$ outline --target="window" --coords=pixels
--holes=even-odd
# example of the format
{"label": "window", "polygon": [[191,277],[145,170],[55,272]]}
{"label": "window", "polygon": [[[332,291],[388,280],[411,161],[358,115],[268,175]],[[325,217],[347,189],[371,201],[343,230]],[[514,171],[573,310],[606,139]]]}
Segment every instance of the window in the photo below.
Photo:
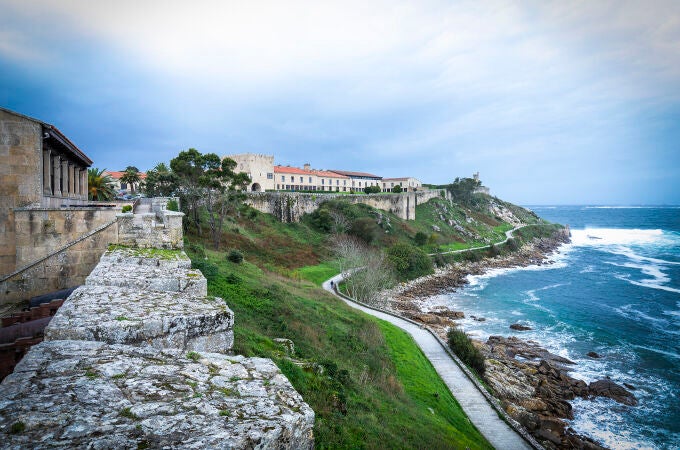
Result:
{"label": "window", "polygon": [[280,185],[278,183],[276,186],[277,191],[278,190],[280,189]]}
{"label": "window", "polygon": [[267,179],[273,179],[274,177],[273,173],[267,173]]}
{"label": "window", "polygon": [[360,188],[362,186],[362,182],[360,180],[359,185]]}
{"label": "window", "polygon": [[322,185],[325,184],[325,179],[320,180],[322,181]]}
{"label": "window", "polygon": [[347,180],[345,180],[347,179],[343,180],[343,185],[346,186],[347,184]]}
{"label": "window", "polygon": [[339,180],[336,180],[336,186],[339,186]]}
{"label": "window", "polygon": [[282,175],[281,177],[281,181],[284,182],[285,182],[285,175]]}
{"label": "window", "polygon": [[122,183],[121,181],[121,190],[127,190],[127,183]]}
{"label": "window", "polygon": [[311,185],[312,181],[312,177],[309,177],[308,180],[308,181]]}

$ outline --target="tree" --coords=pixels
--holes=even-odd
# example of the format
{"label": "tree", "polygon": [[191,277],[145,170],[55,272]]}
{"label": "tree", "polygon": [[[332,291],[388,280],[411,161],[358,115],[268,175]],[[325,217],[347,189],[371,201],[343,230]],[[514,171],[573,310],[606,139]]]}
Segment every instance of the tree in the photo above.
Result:
{"label": "tree", "polygon": [[404,243],[398,243],[387,249],[387,257],[394,268],[398,276],[402,280],[408,280],[433,273],[433,264],[429,256],[420,249],[411,245]]}
{"label": "tree", "polygon": [[98,201],[109,201],[113,199],[115,195],[113,180],[108,174],[104,174],[105,169],[90,168],[88,171],[88,199]]}
{"label": "tree", "polygon": [[126,183],[130,185],[131,192],[134,194],[135,190],[134,188],[135,184],[139,184],[141,180],[141,176],[139,172],[136,167],[132,166],[128,166],[119,180],[123,183]]}
{"label": "tree", "polygon": [[144,185],[145,194],[149,197],[169,197],[175,195],[176,192],[179,186],[179,179],[177,175],[167,167],[166,163],[159,163],[152,169],[148,171]]}
{"label": "tree", "polygon": [[392,190],[393,193],[402,193],[402,187],[399,185],[397,185],[393,187]]}
{"label": "tree", "polygon": [[190,148],[171,160],[170,165],[173,172],[177,175],[180,186],[178,190],[183,204],[187,211],[187,219],[191,220],[197,228],[198,234],[202,236],[202,226],[200,214],[200,207],[205,207],[215,248],[219,248],[222,225],[226,214],[233,210],[235,204],[242,195],[236,189],[241,189],[250,182],[248,175],[242,172],[236,174],[233,170],[236,166],[236,162],[229,158],[220,159],[218,155],[212,153],[202,154],[195,149]]}
{"label": "tree", "polygon": [[345,235],[335,235],[331,241],[331,246],[336,256],[336,263],[341,273],[345,275],[345,284],[349,295],[358,300],[368,303],[374,302],[379,292],[394,285],[394,274],[387,260],[382,252],[370,248],[361,240],[353,236]]}
{"label": "tree", "polygon": [[378,186],[368,186],[364,188],[364,191],[366,194],[379,193],[381,192],[381,188]]}
{"label": "tree", "polygon": [[481,185],[481,181],[471,178],[462,178],[457,177],[452,184],[447,185],[447,190],[450,192],[454,202],[468,206],[473,206],[475,202],[475,192]]}

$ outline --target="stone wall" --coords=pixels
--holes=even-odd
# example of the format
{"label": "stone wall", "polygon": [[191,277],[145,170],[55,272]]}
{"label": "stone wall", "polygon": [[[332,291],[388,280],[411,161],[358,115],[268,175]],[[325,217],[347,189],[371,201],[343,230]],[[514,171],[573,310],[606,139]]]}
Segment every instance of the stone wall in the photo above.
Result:
{"label": "stone wall", "polygon": [[15,241],[14,208],[33,206],[40,206],[42,191],[40,172],[42,165],[41,125],[24,117],[0,110],[0,180],[0,246],[0,275],[12,273],[16,268],[16,252]]}
{"label": "stone wall", "polygon": [[442,195],[443,190],[428,190],[399,194],[364,194],[350,195],[317,193],[319,194],[279,192],[248,193],[246,203],[259,211],[272,214],[283,222],[298,222],[303,214],[310,213],[316,210],[324,202],[334,199],[338,199],[352,203],[363,203],[378,209],[388,211],[405,220],[415,220],[415,208],[419,203],[423,203],[431,199]]}
{"label": "stone wall", "polygon": [[117,230],[115,222],[109,226],[91,235],[62,251],[53,254],[46,259],[34,265],[29,268],[0,281],[0,304],[16,302],[57,290],[77,286],[84,283],[86,278],[95,266],[110,243],[115,243],[117,239]]}
{"label": "stone wall", "polygon": [[[74,291],[57,313],[45,331],[45,342],[33,347],[0,386],[0,432],[5,436],[4,447],[19,448],[40,445],[64,448],[246,448],[313,449],[314,413],[271,360],[229,355],[233,340],[234,315],[222,299],[206,296],[205,279],[200,272],[190,268],[191,262],[181,250],[170,250],[122,248],[107,252],[85,285]],[[178,288],[187,278],[199,281],[190,290]],[[149,279],[170,280],[150,286]]]}
{"label": "stone wall", "polygon": [[183,213],[165,210],[164,209],[160,215],[153,212],[149,213],[136,214],[128,213],[117,215],[118,225],[117,243],[123,245],[144,248],[158,247],[171,249],[172,248],[183,248],[183,236],[182,221]]}
{"label": "stone wall", "polygon": [[[15,210],[16,246],[16,263],[19,268],[47,255],[93,230],[115,219],[118,211],[113,208],[74,207],[67,209],[26,208]],[[106,248],[104,244],[96,255],[95,262],[99,258]]]}

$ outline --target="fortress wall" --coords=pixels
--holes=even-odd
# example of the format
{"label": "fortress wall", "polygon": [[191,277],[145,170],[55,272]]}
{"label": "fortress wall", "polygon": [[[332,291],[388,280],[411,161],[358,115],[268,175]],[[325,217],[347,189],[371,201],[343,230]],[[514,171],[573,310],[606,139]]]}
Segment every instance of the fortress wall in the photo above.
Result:
{"label": "fortress wall", "polygon": [[391,194],[346,195],[340,194],[277,192],[248,193],[246,203],[259,211],[273,215],[283,222],[298,222],[303,214],[310,213],[316,210],[323,202],[335,199],[346,201],[350,203],[363,203],[375,208],[390,212],[405,220],[415,220],[415,208],[417,204],[425,202],[432,198],[441,196],[441,190],[432,190],[428,191],[419,191],[411,193]]}

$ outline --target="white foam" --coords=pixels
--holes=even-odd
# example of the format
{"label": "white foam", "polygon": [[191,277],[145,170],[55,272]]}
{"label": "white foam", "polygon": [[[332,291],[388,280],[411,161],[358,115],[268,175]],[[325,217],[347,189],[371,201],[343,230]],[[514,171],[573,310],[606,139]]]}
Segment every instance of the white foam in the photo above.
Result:
{"label": "white foam", "polygon": [[649,244],[656,243],[664,238],[664,232],[660,229],[627,229],[605,228],[588,228],[584,229],[571,229],[571,240],[574,245],[579,246],[594,246],[617,245],[644,244]]}

